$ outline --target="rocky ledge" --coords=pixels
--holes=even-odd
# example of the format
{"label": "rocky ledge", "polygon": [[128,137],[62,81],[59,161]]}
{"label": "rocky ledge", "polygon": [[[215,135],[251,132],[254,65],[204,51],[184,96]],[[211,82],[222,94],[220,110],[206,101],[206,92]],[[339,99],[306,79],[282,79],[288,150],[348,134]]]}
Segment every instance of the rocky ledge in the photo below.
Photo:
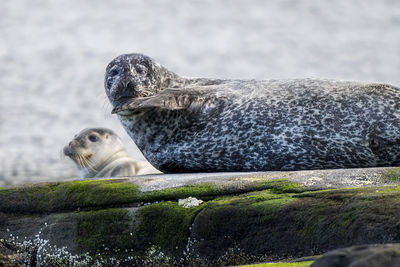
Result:
{"label": "rocky ledge", "polygon": [[330,250],[355,245],[400,242],[400,168],[374,168],[289,172],[233,173],[151,175],[128,178],[65,181],[61,183],[45,183],[8,188],[0,188],[0,263],[58,265],[62,264],[81,265],[129,265],[151,266],[174,265],[211,266],[245,264],[256,262],[285,261],[322,254]]}

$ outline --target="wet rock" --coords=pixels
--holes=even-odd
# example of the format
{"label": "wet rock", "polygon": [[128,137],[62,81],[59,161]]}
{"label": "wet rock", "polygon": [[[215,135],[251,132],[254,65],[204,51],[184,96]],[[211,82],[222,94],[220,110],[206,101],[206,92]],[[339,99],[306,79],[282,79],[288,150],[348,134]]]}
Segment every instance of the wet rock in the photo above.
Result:
{"label": "wet rock", "polygon": [[364,267],[396,267],[400,266],[400,244],[380,244],[378,245],[366,245],[354,246],[346,248],[343,248],[331,251],[325,254],[320,258],[315,261],[311,266],[314,267],[341,267],[345,266]]}
{"label": "wet rock", "polygon": [[[160,175],[112,179],[67,181],[62,183],[47,183],[0,189],[0,238],[11,242],[19,248],[23,248],[44,264],[61,264],[76,262],[107,264],[122,264],[167,266],[172,264],[183,265],[230,265],[264,261],[290,259],[321,254],[333,249],[359,244],[400,242],[400,189],[396,168],[291,172]],[[196,205],[184,205],[183,199],[196,201]]]}

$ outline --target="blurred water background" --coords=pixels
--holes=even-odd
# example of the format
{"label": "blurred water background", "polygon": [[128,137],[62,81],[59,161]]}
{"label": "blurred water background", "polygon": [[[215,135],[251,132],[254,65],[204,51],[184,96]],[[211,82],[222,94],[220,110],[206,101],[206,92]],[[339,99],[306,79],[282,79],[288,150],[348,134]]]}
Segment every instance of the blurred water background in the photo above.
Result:
{"label": "blurred water background", "polygon": [[108,1],[86,0],[15,0],[0,1],[0,186],[13,184],[63,179],[77,176],[77,171],[71,160],[62,157],[62,148],[77,132],[87,127],[101,126],[111,128],[121,136],[133,156],[139,159],[143,157],[123,129],[116,117],[110,114],[111,109],[104,92],[103,81],[105,67],[114,57],[122,53],[139,52],[149,55],[170,69],[183,76],[231,78],[255,78],[260,79],[313,77],[390,83],[400,87],[400,1],[392,0],[333,1],[289,0],[251,0],[247,1],[204,0],[200,1],[176,0],[149,0],[145,1],[123,0]]}

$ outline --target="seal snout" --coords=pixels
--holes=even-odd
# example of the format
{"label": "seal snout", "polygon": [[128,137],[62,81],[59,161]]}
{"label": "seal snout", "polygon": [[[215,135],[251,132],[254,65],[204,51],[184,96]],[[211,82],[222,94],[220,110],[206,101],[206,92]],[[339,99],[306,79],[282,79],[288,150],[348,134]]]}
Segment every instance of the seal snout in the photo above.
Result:
{"label": "seal snout", "polygon": [[123,84],[126,92],[128,92],[132,90],[135,90],[136,86],[136,84],[130,79],[128,79],[124,81]]}
{"label": "seal snout", "polygon": [[75,140],[71,141],[63,148],[63,152],[65,156],[72,157],[76,156],[76,142],[73,141]]}
{"label": "seal snout", "polygon": [[122,82],[117,85],[111,89],[110,96],[110,101],[114,107],[122,106],[124,104],[133,98],[134,98],[137,93],[136,89],[137,87],[136,83],[132,81],[127,81],[126,83]]}
{"label": "seal snout", "polygon": [[65,156],[69,156],[69,157],[73,155],[73,154],[70,148],[71,143],[71,141],[68,145],[63,148],[63,152]]}

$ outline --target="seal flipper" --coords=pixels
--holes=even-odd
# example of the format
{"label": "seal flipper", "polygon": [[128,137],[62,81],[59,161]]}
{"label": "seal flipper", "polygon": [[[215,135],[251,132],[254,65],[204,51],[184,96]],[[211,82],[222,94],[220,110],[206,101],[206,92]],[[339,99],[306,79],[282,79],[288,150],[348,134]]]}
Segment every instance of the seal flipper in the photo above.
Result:
{"label": "seal flipper", "polygon": [[122,111],[134,111],[144,109],[157,108],[170,110],[191,109],[193,110],[205,103],[206,99],[202,93],[198,91],[194,90],[180,89],[165,89],[158,94],[150,97],[135,98],[127,102],[120,106],[115,107],[111,113],[118,113]]}
{"label": "seal flipper", "polygon": [[[395,138],[393,137],[398,136],[399,132],[398,128],[395,128],[393,124],[389,124],[393,127],[390,128],[381,123],[382,124],[372,126],[372,130],[368,136],[368,147],[375,156],[376,160],[377,166],[383,166],[388,163],[392,166],[396,166],[400,165],[400,138]],[[386,133],[393,133],[389,136],[384,134]]]}

